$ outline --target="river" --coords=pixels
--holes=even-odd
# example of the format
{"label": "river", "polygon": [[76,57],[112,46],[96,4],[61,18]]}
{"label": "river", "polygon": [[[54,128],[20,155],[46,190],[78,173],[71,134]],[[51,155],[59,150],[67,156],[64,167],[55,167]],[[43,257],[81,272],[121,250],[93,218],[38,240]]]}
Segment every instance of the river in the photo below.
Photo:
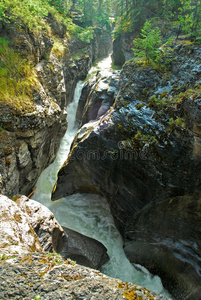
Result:
{"label": "river", "polygon": [[[101,269],[102,272],[112,277],[118,278],[124,281],[129,282],[143,286],[151,290],[170,297],[163,287],[160,278],[151,274],[144,268],[140,266],[133,266],[127,259],[123,250],[123,241],[121,236],[116,228],[110,212],[109,206],[105,198],[99,195],[89,194],[76,194],[58,200],[54,202],[51,201],[51,196],[52,190],[57,179],[57,173],[67,158],[71,144],[77,131],[75,127],[75,120],[77,107],[83,85],[82,81],[77,83],[73,101],[67,108],[68,117],[68,128],[65,135],[62,140],[56,159],[52,164],[43,171],[36,185],[37,188],[33,198],[49,208],[54,214],[59,223],[64,226],[96,239],[103,243],[107,249],[110,261],[103,265]],[[99,70],[105,75],[109,75],[111,68],[111,57],[108,57],[99,62],[96,66],[92,67],[89,73],[92,75]]]}

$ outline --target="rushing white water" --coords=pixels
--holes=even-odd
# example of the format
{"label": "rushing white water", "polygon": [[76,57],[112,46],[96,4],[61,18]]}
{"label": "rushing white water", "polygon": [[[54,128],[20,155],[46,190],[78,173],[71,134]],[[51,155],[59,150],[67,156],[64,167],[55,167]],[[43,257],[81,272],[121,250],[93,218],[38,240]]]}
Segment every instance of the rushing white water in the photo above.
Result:
{"label": "rushing white water", "polygon": [[51,199],[51,194],[56,181],[57,181],[57,174],[59,170],[67,158],[70,148],[72,142],[77,131],[77,128],[74,127],[78,103],[82,90],[83,84],[80,80],[77,85],[74,93],[74,97],[73,102],[68,105],[67,110],[68,128],[61,142],[58,152],[57,156],[53,163],[46,168],[41,174],[37,182],[36,186],[37,188],[34,195],[34,199],[38,201],[43,203],[44,205],[48,206]]}
{"label": "rushing white water", "polygon": [[[102,267],[101,271],[106,274],[113,277],[144,286],[154,291],[167,295],[166,291],[164,290],[159,277],[153,276],[145,269],[142,271],[137,270],[128,260],[125,255],[123,249],[123,242],[120,234],[114,224],[107,201],[102,197],[98,195],[82,194],[76,194],[59,200],[54,202],[51,201],[51,193],[54,185],[57,179],[57,174],[60,168],[66,159],[70,149],[71,144],[76,132],[76,128],[74,128],[74,124],[77,106],[81,92],[82,84],[80,81],[76,88],[73,102],[67,107],[68,119],[68,129],[62,141],[55,161],[47,168],[43,171],[37,183],[37,189],[33,197],[34,199],[48,207],[54,214],[59,223],[64,226],[96,239],[103,243],[107,248],[110,259],[111,260]],[[100,62],[97,66],[92,68],[90,72],[94,72],[100,68],[109,72],[111,62],[111,58],[107,58]]]}

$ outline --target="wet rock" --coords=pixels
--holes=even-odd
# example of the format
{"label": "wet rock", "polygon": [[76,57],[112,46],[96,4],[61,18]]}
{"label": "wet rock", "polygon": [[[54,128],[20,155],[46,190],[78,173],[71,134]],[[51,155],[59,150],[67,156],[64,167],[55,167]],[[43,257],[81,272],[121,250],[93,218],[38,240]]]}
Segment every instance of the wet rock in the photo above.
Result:
{"label": "wet rock", "polygon": [[9,299],[12,297],[17,300],[23,298],[29,300],[33,299],[38,295],[41,300],[62,299],[97,299],[99,300],[106,299],[110,300],[115,299],[119,300],[124,298],[123,295],[139,297],[142,299],[147,300],[153,297],[157,300],[167,300],[167,298],[156,293],[150,291],[145,288],[138,286],[122,282],[121,280],[111,278],[97,271],[82,266],[76,265],[70,260],[66,261],[57,255],[55,254],[35,254],[24,256],[17,256],[13,258],[6,257],[2,260],[0,260],[0,279],[1,283],[0,290],[0,298]]}
{"label": "wet rock", "polygon": [[151,272],[160,276],[166,289],[177,299],[199,299],[201,291],[201,242],[200,244],[201,213],[200,206],[201,202],[201,198],[198,193],[193,196],[184,196],[168,199],[159,204],[155,204],[146,208],[135,217],[126,229],[127,233],[127,239],[124,249],[129,260],[134,263],[145,265]]}
{"label": "wet rock", "polygon": [[114,64],[118,66],[122,66],[123,64],[134,56],[132,49],[133,45],[133,40],[135,35],[132,33],[120,33],[118,37],[114,39],[113,44],[113,52],[112,57]]}
{"label": "wet rock", "polygon": [[105,29],[98,27],[94,29],[95,38],[92,41],[92,51],[93,55],[92,58],[92,62],[96,61],[99,58],[108,56],[112,51],[112,42],[111,33],[111,29]]}
{"label": "wet rock", "polygon": [[[160,201],[172,196],[177,196],[190,193],[199,188],[201,180],[199,156],[194,153],[198,153],[199,143],[197,139],[199,135],[194,130],[200,126],[200,104],[199,88],[193,98],[184,96],[183,100],[172,105],[167,103],[160,104],[164,90],[160,94],[161,84],[166,74],[161,73],[150,67],[145,67],[131,62],[125,65],[120,78],[120,88],[115,107],[97,121],[87,124],[79,130],[74,142],[69,158],[59,172],[57,187],[52,199],[69,194],[77,191],[86,184],[86,187],[94,186],[107,197],[117,224],[121,231],[124,231],[124,225],[128,222],[130,217],[152,201]],[[185,64],[185,59],[180,56],[180,61],[174,67],[175,72],[170,79],[175,80],[177,74],[182,86],[182,72],[178,71],[181,61]],[[159,94],[156,104],[152,103],[151,96],[155,97]],[[194,54],[194,65],[199,62],[198,55]],[[165,95],[169,93],[168,85],[163,87],[166,91]],[[197,77],[193,78],[192,86],[196,83]],[[184,123],[176,125],[182,118]],[[193,77],[189,70],[188,79]],[[174,124],[170,125],[172,119]]]}
{"label": "wet rock", "polygon": [[98,119],[101,116],[106,113],[113,104],[117,94],[118,83],[119,79],[119,72],[110,70],[105,73],[100,71],[94,76],[90,79],[87,82],[84,86],[82,92],[79,102],[76,117],[77,124],[82,125],[90,121]]}
{"label": "wet rock", "polygon": [[66,51],[64,58],[65,82],[66,90],[66,94],[67,104],[71,103],[73,99],[74,92],[76,85],[79,80],[84,80],[86,77],[90,68],[91,68],[93,62],[99,58],[106,56],[111,52],[111,46],[112,42],[111,39],[110,32],[105,30],[99,29],[95,29],[94,34],[94,38],[90,44],[82,42],[75,37],[71,38],[68,43],[68,47],[69,51]]}
{"label": "wet rock", "polygon": [[42,249],[38,238],[34,231],[29,222],[26,214],[22,212],[15,202],[5,196],[0,195],[0,251],[1,255],[11,255],[26,254],[32,252],[38,252],[42,251]]}
{"label": "wet rock", "polygon": [[66,235],[64,236],[56,227],[53,231],[53,246],[56,252],[60,253],[65,259],[69,258],[76,261],[78,264],[95,269],[98,269],[105,263],[110,259],[107,254],[107,250],[103,244],[94,239],[88,237],[68,228],[63,227],[64,231]]}

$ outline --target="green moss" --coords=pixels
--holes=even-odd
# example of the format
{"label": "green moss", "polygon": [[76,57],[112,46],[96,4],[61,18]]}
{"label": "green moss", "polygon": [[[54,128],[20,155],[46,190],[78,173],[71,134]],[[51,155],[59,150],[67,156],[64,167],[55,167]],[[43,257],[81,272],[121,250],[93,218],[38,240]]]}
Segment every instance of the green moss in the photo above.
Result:
{"label": "green moss", "polygon": [[64,52],[66,47],[65,46],[62,42],[62,40],[57,37],[53,36],[54,43],[53,46],[52,51],[56,56],[56,57],[60,59],[64,56]]}
{"label": "green moss", "polygon": [[135,107],[139,110],[146,105],[142,103],[140,104],[139,104]]}
{"label": "green moss", "polygon": [[34,72],[33,68],[27,60],[23,58],[9,46],[9,41],[8,41],[0,37],[0,73],[1,77],[0,84],[0,109],[7,106],[14,111],[27,112],[34,111],[35,107],[33,100],[32,102],[33,95],[33,91],[39,89],[38,82]]}
{"label": "green moss", "polygon": [[87,50],[83,49],[82,50],[78,52],[73,55],[72,54],[72,59],[75,60],[81,59],[85,54],[86,56],[86,51]]}
{"label": "green moss", "polygon": [[14,258],[17,256],[13,255],[14,256],[2,254],[0,257],[0,262],[3,261],[7,260],[8,259]]}
{"label": "green moss", "polygon": [[125,147],[129,149],[138,149],[146,144],[152,145],[157,144],[158,144],[158,140],[157,140],[156,136],[149,134],[142,134],[142,132],[138,130],[136,134],[133,136],[122,141]]}
{"label": "green moss", "polygon": [[[0,9],[1,13],[0,20],[3,18],[5,19],[7,23],[9,23],[13,21],[17,23],[19,27],[22,22],[30,28],[28,29],[40,29],[44,27],[47,27],[47,25],[44,20],[44,19],[48,14],[48,2],[45,3],[43,0],[34,0],[36,1],[26,0],[23,1],[19,0],[5,0],[0,2]],[[9,14],[7,13],[9,10]]]}
{"label": "green moss", "polygon": [[121,70],[122,68],[122,66],[116,65],[112,62],[112,65],[111,66],[113,70]]}
{"label": "green moss", "polygon": [[171,118],[169,119],[170,131],[173,131],[175,129],[179,129],[177,128],[184,129],[185,127],[185,120],[182,118],[177,118],[175,119]]}

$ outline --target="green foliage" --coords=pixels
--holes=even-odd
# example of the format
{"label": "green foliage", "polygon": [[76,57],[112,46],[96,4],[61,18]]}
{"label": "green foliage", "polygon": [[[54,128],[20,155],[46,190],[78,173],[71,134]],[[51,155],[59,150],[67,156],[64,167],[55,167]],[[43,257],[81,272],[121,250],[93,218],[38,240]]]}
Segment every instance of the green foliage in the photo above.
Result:
{"label": "green foliage", "polygon": [[57,37],[53,36],[54,43],[53,46],[52,50],[53,52],[57,57],[58,58],[62,58],[64,54],[65,47],[62,43]]}
{"label": "green foliage", "polygon": [[48,0],[48,2],[50,5],[55,7],[59,13],[64,14],[62,15],[67,15],[69,11],[71,5],[71,1],[55,0]]}
{"label": "green foliage", "polygon": [[0,83],[0,107],[7,105],[14,108],[20,110],[33,111],[33,102],[29,99],[32,98],[32,93],[33,89],[37,89],[37,80],[34,73],[33,69],[26,59],[23,58],[11,48],[9,46],[9,41],[5,40],[4,38],[0,38],[0,74],[1,78]]}
{"label": "green foliage", "polygon": [[180,8],[179,9],[178,19],[177,23],[179,24],[180,28],[178,35],[182,33],[190,35],[192,40],[200,40],[201,38],[201,2],[199,1],[194,2],[193,4],[191,0],[182,0],[181,3],[182,4]]}
{"label": "green foliage", "polygon": [[73,1],[73,6],[76,11],[79,12],[80,16],[82,16],[80,21],[81,21],[83,27],[94,26],[101,26],[101,27],[105,26],[108,28],[110,25],[110,21],[109,17],[112,10],[112,0],[76,0],[78,1]]}
{"label": "green foliage", "polygon": [[11,256],[11,255],[2,254],[0,257],[0,261],[4,261],[8,259],[11,259],[17,257],[15,255]]}
{"label": "green foliage", "polygon": [[133,1],[129,0],[114,0],[112,1],[115,11],[116,15],[116,24],[114,32],[115,39],[120,33],[125,32],[139,32],[143,26],[146,20],[157,19],[164,20],[172,23],[173,24],[179,25],[178,34],[189,34],[192,40],[201,41],[201,1],[181,0],[137,0]]}
{"label": "green foliage", "polygon": [[183,118],[179,118],[173,119],[175,118],[171,118],[169,119],[170,131],[173,131],[174,129],[178,128],[182,129],[185,128],[185,123]]}
{"label": "green foliage", "polygon": [[84,42],[89,43],[93,38],[94,31],[93,27],[89,26],[90,27],[83,28],[73,23],[72,21],[68,20],[67,26],[69,31],[70,35],[76,35],[78,39],[79,39]]}
{"label": "green foliage", "polygon": [[26,0],[22,1],[18,0],[4,0],[0,5],[0,19],[1,21],[2,17],[6,17],[8,23],[12,20],[20,22],[21,21],[29,27],[30,29],[37,28],[45,26],[45,23],[43,19],[48,13],[48,9],[43,0],[34,0],[36,1]]}
{"label": "green foliage", "polygon": [[30,300],[41,300],[40,295],[35,296],[33,299]]}
{"label": "green foliage", "polygon": [[118,37],[120,33],[125,32],[131,32],[132,30],[132,24],[130,20],[126,18],[126,15],[125,15],[121,17],[118,17],[116,20],[115,29],[113,34],[114,38],[117,38]]}
{"label": "green foliage", "polygon": [[143,61],[148,64],[157,62],[159,58],[160,54],[158,49],[162,44],[160,33],[160,30],[157,26],[155,29],[151,29],[152,25],[151,21],[146,21],[141,31],[141,38],[138,38],[134,39],[133,43],[134,47],[132,50],[134,51],[134,55],[139,59]]}

